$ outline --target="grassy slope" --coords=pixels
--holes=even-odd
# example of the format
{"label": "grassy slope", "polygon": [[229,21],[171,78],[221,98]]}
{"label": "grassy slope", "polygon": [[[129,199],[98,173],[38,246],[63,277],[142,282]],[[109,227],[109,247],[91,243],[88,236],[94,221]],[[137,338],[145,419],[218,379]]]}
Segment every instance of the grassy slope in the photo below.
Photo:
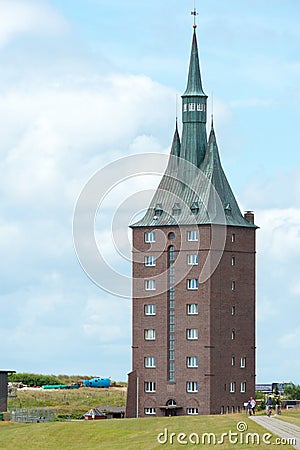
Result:
{"label": "grassy slope", "polygon": [[[187,434],[194,433],[201,434],[207,432],[213,432],[219,435],[230,430],[236,432],[237,423],[242,420],[248,424],[248,432],[257,432],[262,436],[265,430],[241,414],[221,416],[210,416],[134,419],[92,421],[48,423],[44,424],[22,424],[0,423],[0,449],[26,450],[69,449],[75,450],[88,449],[110,450],[114,449],[135,450],[146,450],[164,448],[178,449],[183,448],[221,448],[225,450],[240,449],[248,450],[252,448],[269,449],[270,445],[234,444],[227,442],[221,445],[181,445],[177,443],[162,445],[157,442],[157,435],[167,427],[170,432],[178,433],[183,432]],[[292,446],[284,445],[285,449],[292,449]]]}
{"label": "grassy slope", "polygon": [[46,407],[55,408],[57,414],[83,414],[92,407],[97,407],[101,405],[120,406],[124,406],[126,401],[126,388],[111,388],[107,389],[91,388],[79,388],[81,389],[61,390],[18,390],[17,398],[13,399],[9,399],[8,408],[18,407],[27,408],[42,408]]}

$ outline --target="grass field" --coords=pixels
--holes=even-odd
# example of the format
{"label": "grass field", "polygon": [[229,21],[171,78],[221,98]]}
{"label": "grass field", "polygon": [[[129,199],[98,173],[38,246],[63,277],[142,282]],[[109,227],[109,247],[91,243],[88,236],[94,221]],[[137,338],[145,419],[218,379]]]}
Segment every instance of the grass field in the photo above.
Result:
{"label": "grass field", "polygon": [[113,387],[108,389],[92,388],[85,388],[83,387],[78,389],[62,390],[50,390],[36,389],[28,390],[20,389],[17,393],[17,398],[10,398],[8,404],[8,408],[54,408],[56,416],[64,414],[74,414],[81,415],[91,408],[101,406],[99,405],[118,406],[124,406],[126,401],[126,388],[115,388]]}
{"label": "grass field", "polygon": [[[254,448],[269,449],[270,445],[262,443],[262,436],[266,431],[241,413],[221,416],[173,417],[141,419],[123,419],[92,421],[58,422],[52,423],[26,424],[0,423],[0,448],[7,450],[12,449],[17,450],[56,449],[68,449],[72,450],[93,449],[110,450],[114,449],[135,450],[148,450],[166,448],[174,449],[187,448],[221,448],[225,450],[246,450]],[[239,443],[230,442],[228,437],[224,437],[224,443],[209,444],[206,437],[205,444],[201,444],[202,433],[214,433],[219,443],[222,433],[230,433],[230,430],[238,435],[232,435],[231,440],[238,439]],[[185,444],[178,443],[177,438],[188,441],[191,433],[196,433],[200,438],[200,444],[196,445],[189,442]],[[168,440],[166,444],[159,444],[157,438],[158,434],[163,433],[165,429],[168,429]],[[259,445],[256,437],[256,444],[246,443],[247,433],[256,433],[260,440]],[[248,425],[248,431],[237,431],[237,425],[240,421]],[[292,449],[290,445],[285,445],[285,449]],[[170,433],[175,433],[174,437],[170,439]],[[193,434],[191,442],[196,442]],[[180,433],[184,433],[187,435],[180,437]],[[162,434],[161,439],[165,438]]]}

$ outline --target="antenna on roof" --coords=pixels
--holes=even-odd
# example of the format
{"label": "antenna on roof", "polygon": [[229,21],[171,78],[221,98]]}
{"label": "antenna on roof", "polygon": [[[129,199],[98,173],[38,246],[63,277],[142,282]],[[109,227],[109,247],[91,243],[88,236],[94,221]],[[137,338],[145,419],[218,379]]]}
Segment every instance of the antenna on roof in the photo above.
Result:
{"label": "antenna on roof", "polygon": [[196,17],[198,15],[196,7],[196,0],[194,0],[194,11],[191,12],[191,15],[194,15],[194,23],[193,28],[195,29],[197,28]]}

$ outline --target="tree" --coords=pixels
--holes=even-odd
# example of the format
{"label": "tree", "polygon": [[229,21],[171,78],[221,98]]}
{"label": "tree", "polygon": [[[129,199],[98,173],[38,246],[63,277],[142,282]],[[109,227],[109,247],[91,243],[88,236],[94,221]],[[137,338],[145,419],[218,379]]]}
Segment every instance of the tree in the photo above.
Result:
{"label": "tree", "polygon": [[293,383],[289,383],[284,386],[284,393],[287,399],[296,400],[300,399],[300,385],[296,385]]}

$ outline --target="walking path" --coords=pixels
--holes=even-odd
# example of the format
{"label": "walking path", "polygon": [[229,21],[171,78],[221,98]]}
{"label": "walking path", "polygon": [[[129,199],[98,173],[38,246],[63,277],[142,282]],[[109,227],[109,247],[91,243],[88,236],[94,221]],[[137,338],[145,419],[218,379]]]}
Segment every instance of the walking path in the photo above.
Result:
{"label": "walking path", "polygon": [[296,439],[296,445],[292,446],[298,450],[300,450],[300,427],[296,425],[280,420],[273,416],[269,417],[265,416],[251,416],[251,419],[255,421],[255,422],[268,430],[273,434],[286,439],[292,438]]}

